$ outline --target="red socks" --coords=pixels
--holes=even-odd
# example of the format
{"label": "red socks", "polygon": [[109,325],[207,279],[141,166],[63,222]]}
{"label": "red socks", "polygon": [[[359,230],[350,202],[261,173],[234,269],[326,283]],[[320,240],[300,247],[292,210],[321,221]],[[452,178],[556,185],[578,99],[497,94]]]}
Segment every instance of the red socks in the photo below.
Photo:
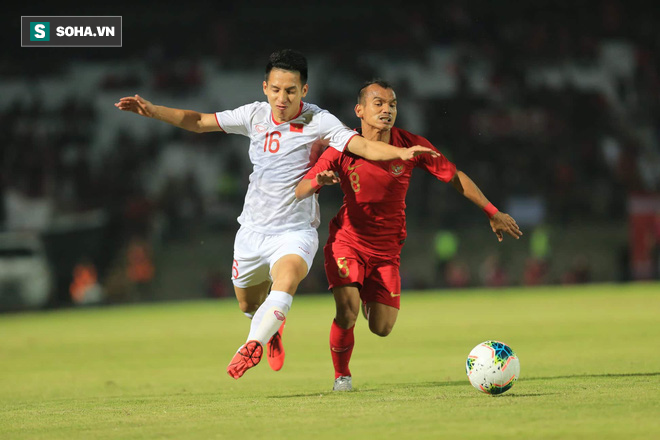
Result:
{"label": "red socks", "polygon": [[354,326],[349,329],[344,329],[338,326],[335,320],[333,320],[330,333],[330,346],[333,364],[335,371],[335,378],[342,376],[351,376],[349,364],[354,345]]}

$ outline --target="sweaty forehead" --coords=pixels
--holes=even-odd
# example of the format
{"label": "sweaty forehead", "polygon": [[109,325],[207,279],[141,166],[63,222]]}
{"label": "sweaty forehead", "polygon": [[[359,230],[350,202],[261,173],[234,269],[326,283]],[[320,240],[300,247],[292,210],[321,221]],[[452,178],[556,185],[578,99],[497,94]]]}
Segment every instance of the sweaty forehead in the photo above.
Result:
{"label": "sweaty forehead", "polygon": [[396,96],[394,90],[390,89],[383,88],[382,86],[376,84],[372,84],[366,89],[365,94],[365,98],[369,101],[380,99],[386,101],[396,101]]}

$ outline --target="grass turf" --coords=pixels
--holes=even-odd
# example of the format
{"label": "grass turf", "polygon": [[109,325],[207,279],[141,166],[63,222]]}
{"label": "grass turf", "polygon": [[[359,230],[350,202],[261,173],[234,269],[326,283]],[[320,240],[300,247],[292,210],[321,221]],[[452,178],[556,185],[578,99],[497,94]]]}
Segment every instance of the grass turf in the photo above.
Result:
{"label": "grass turf", "polygon": [[[634,284],[403,293],[400,317],[392,334],[384,339],[371,334],[361,316],[356,328],[356,345],[351,365],[355,392],[332,394],[333,373],[328,346],[328,333],[335,306],[330,295],[296,297],[284,336],[287,358],[283,371],[271,372],[265,360],[236,382],[225,373],[226,365],[247,334],[249,324],[233,300],[155,304],[0,315],[0,439],[234,439],[243,437],[300,439],[503,438],[607,438],[660,437],[660,355],[657,348],[660,337],[660,284]],[[465,375],[464,362],[471,347],[487,339],[503,340],[513,347],[521,361],[521,378],[509,392],[495,398],[472,389]]]}

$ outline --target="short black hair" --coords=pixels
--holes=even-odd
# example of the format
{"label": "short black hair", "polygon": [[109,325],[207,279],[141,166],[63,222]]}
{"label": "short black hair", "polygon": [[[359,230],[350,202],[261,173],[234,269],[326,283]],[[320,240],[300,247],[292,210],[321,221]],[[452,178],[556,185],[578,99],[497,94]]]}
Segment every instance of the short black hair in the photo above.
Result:
{"label": "short black hair", "polygon": [[284,49],[272,53],[269,58],[269,61],[266,67],[265,74],[265,80],[268,81],[269,74],[273,68],[299,73],[303,85],[307,84],[308,70],[307,61],[304,55],[300,52],[290,49]]}
{"label": "short black hair", "polygon": [[374,84],[378,85],[386,89],[393,89],[392,85],[388,82],[379,78],[377,78],[365,82],[359,90],[357,98],[358,98],[358,104],[362,103],[364,97],[365,89]]}

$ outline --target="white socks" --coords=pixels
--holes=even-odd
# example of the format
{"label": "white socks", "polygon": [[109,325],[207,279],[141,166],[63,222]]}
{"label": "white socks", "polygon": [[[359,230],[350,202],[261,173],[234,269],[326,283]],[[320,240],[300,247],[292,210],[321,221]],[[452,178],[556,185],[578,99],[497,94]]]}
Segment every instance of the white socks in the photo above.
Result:
{"label": "white socks", "polygon": [[252,320],[249,334],[247,340],[257,340],[264,346],[277,331],[284,320],[292,304],[293,296],[286,292],[280,291],[271,291],[267,298],[256,311]]}

